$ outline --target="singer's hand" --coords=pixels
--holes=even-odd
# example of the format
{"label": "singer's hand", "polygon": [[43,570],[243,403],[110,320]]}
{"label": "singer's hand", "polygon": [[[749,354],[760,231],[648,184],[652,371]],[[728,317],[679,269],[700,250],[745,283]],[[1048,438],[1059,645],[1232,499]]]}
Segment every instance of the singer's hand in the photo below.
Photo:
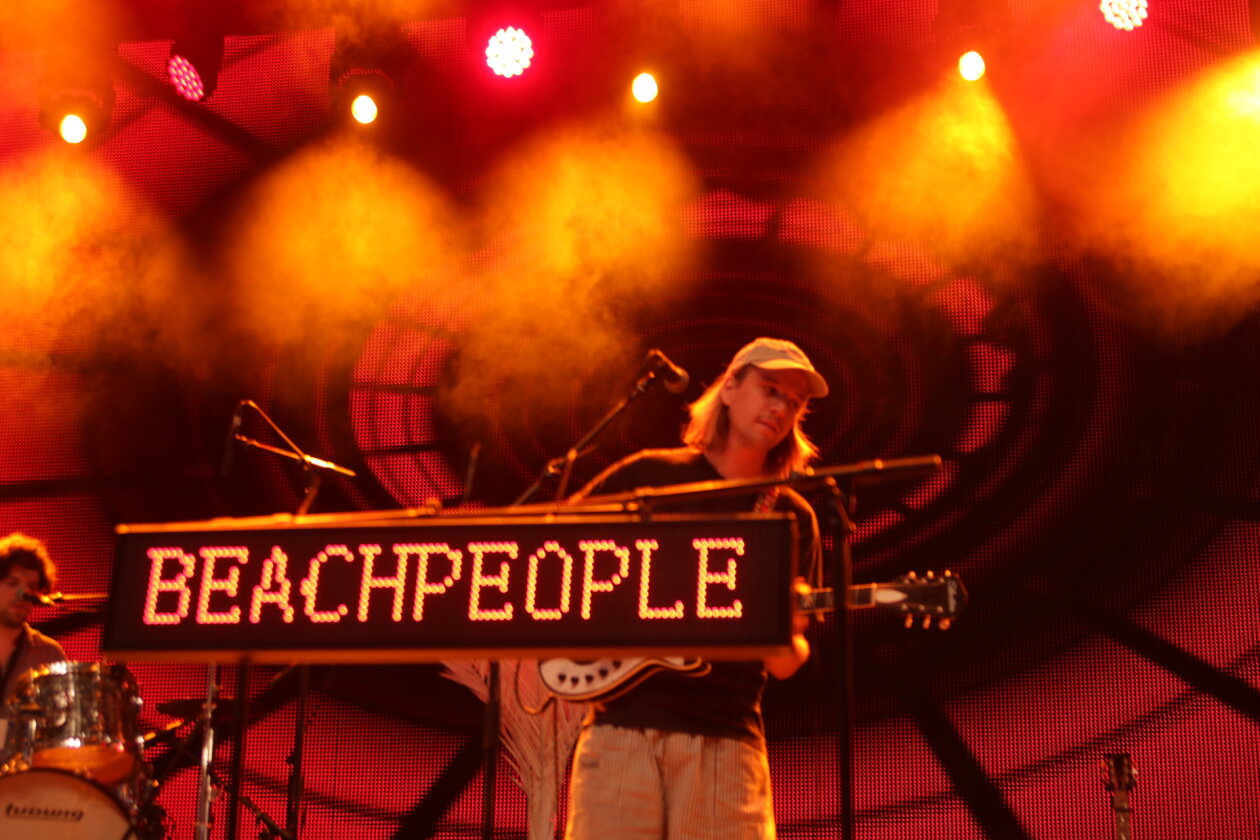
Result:
{"label": "singer's hand", "polygon": [[810,645],[804,634],[809,625],[809,615],[795,607],[803,597],[808,597],[811,590],[804,578],[797,577],[793,585],[793,633],[790,653],[765,658],[764,663],[768,672],[779,679],[786,679],[792,676],[808,661],[810,654]]}

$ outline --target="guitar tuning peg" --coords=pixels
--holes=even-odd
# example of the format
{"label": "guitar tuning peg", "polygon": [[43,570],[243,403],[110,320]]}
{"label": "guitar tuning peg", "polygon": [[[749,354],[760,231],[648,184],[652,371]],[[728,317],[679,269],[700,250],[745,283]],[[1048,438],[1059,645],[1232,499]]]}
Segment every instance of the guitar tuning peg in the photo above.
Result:
{"label": "guitar tuning peg", "polygon": [[952,620],[949,618],[942,618],[937,621],[937,626],[939,630],[944,631],[949,629],[952,624]]}
{"label": "guitar tuning peg", "polygon": [[931,615],[923,615],[922,628],[926,630],[930,628],[932,623],[932,619]]}
{"label": "guitar tuning peg", "polygon": [[909,571],[905,576],[906,581],[912,581],[917,580],[917,574],[913,571]]}
{"label": "guitar tuning peg", "polygon": [[952,578],[953,576],[952,570],[948,569],[943,571],[943,576],[947,578]]}
{"label": "guitar tuning peg", "polygon": [[907,629],[911,629],[914,624],[914,618],[912,614],[906,613],[904,621],[904,627]]}
{"label": "guitar tuning peg", "polygon": [[935,578],[935,574],[933,570],[927,570],[925,577],[930,580]]}

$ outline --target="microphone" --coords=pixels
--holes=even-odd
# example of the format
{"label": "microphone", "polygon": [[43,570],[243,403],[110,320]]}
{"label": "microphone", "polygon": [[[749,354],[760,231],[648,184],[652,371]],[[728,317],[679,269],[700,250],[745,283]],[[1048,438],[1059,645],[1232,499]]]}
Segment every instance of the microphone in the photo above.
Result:
{"label": "microphone", "polygon": [[54,593],[50,596],[27,589],[24,584],[20,584],[15,593],[15,597],[35,604],[46,605],[52,605],[58,602],[62,598],[61,593]]}
{"label": "microphone", "polygon": [[648,352],[648,361],[650,366],[659,373],[665,388],[670,394],[681,394],[686,390],[689,384],[689,375],[685,370],[672,362],[661,350],[653,348]]}
{"label": "microphone", "polygon": [[223,477],[229,476],[232,470],[236,445],[236,437],[241,426],[243,414],[246,403],[243,399],[237,405],[233,413],[229,430],[225,441],[223,458],[220,472]]}

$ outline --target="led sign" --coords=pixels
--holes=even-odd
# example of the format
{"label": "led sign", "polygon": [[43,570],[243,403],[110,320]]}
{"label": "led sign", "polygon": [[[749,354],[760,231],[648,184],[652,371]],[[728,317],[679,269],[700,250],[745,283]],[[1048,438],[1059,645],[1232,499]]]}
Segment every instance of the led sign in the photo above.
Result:
{"label": "led sign", "polygon": [[103,649],[116,658],[167,658],[203,661],[247,656],[256,661],[423,661],[466,656],[512,657],[690,653],[719,659],[759,656],[786,645],[790,637],[789,599],[796,545],[795,520],[784,514],[732,516],[570,516],[485,518],[438,516],[399,521],[369,522],[309,517],[278,525],[275,520],[227,520],[167,526],[121,526]]}

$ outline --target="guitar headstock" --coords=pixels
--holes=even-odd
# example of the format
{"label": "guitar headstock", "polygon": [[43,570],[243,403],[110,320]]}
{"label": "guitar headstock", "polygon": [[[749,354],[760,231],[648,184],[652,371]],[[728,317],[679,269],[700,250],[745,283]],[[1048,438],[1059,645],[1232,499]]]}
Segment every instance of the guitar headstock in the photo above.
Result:
{"label": "guitar headstock", "polygon": [[1137,774],[1133,764],[1131,756],[1127,753],[1107,753],[1101,761],[1101,769],[1105,789],[1109,791],[1117,791],[1130,792],[1136,788],[1136,780]]}
{"label": "guitar headstock", "polygon": [[920,576],[912,571],[897,578],[895,582],[885,586],[902,594],[904,598],[892,606],[904,614],[905,627],[909,628],[917,626],[927,629],[934,625],[942,630],[948,630],[967,601],[967,592],[959,579],[948,569],[939,574],[930,570]]}

